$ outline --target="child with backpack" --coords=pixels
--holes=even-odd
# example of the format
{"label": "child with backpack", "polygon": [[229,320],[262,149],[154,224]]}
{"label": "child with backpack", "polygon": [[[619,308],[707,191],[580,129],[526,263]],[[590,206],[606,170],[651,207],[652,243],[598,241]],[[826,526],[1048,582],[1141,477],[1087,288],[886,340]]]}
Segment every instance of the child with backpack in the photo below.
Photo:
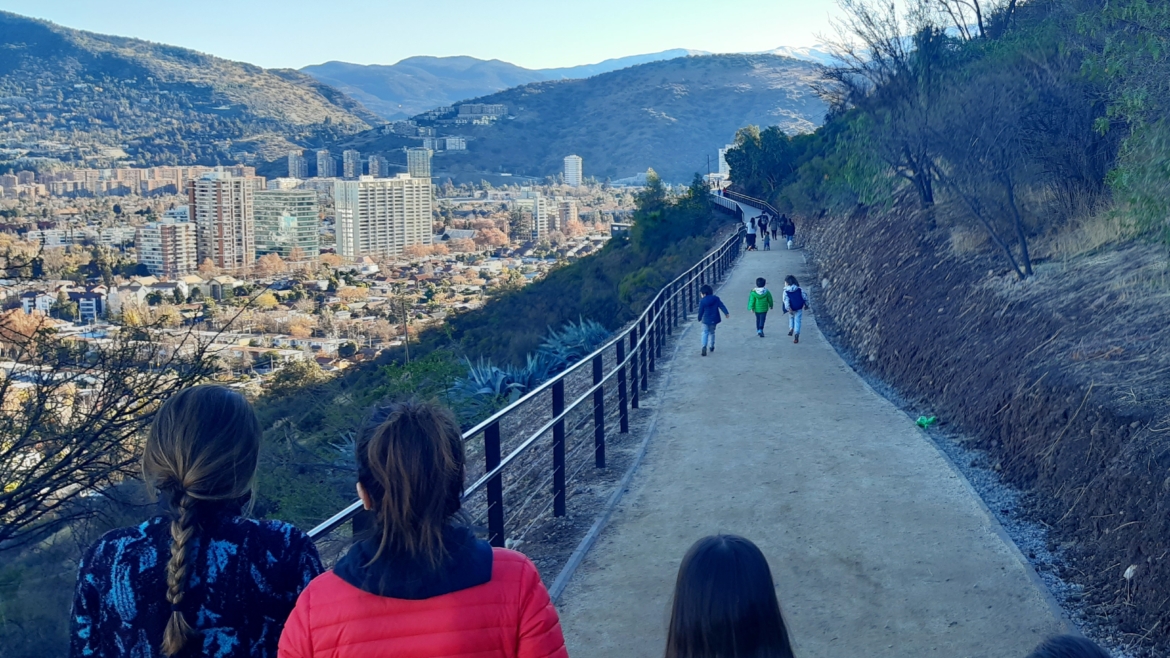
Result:
{"label": "child with backpack", "polygon": [[799,343],[803,310],[808,306],[807,299],[794,276],[788,275],[785,279],[786,286],[783,295],[783,310],[789,314],[790,331],[787,335],[795,337],[793,343]]}
{"label": "child with backpack", "polygon": [[[762,338],[764,337],[763,331],[768,311],[774,308],[774,301],[771,293],[765,286],[767,281],[761,277],[756,279],[756,288],[749,293],[748,310],[754,312],[756,317],[756,325],[757,335]],[[766,233],[765,235],[765,245],[768,245]]]}
{"label": "child with backpack", "polygon": [[679,569],[669,622],[665,658],[727,657],[794,658],[793,649],[776,593],[776,589],[767,559],[756,545],[743,537],[731,535],[716,535],[702,538],[688,550]]}
{"label": "child with backpack", "polygon": [[700,289],[701,299],[698,306],[697,319],[703,326],[701,338],[702,342],[701,356],[706,356],[709,350],[713,353],[715,345],[715,333],[717,325],[720,321],[720,310],[725,317],[729,318],[729,311],[718,296],[714,295],[712,287],[705,284]]}

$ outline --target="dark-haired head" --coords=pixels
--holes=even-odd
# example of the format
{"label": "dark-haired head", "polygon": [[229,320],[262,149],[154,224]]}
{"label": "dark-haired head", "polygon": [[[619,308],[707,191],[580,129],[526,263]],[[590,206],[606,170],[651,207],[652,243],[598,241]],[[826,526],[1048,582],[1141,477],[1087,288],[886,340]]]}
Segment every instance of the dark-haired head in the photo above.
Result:
{"label": "dark-haired head", "polygon": [[765,286],[766,284],[766,280],[762,277],[760,277],[756,279],[756,285],[761,288]]}
{"label": "dark-haired head", "polygon": [[1046,640],[1031,653],[1027,658],[1110,658],[1109,654],[1092,641],[1082,637],[1070,635],[1061,635],[1052,637]]}
{"label": "dark-haired head", "polygon": [[704,284],[700,288],[700,292],[702,296],[708,296],[713,294],[713,288],[709,285]]}
{"label": "dark-haired head", "polygon": [[198,530],[200,510],[209,506],[247,501],[252,491],[257,468],[261,429],[251,405],[241,394],[221,386],[207,385],[185,389],[170,397],[159,409],[150,428],[143,455],[143,476],[148,485],[162,494],[170,514],[172,539],[167,567],[167,596],[172,612],[164,631],[161,653],[167,656],[178,655],[195,633],[178,607],[185,594],[188,553]]}
{"label": "dark-haired head", "polygon": [[734,535],[716,535],[701,539],[692,546],[683,559],[678,575],[671,614],[665,658],[792,658],[793,654],[768,564],[761,551],[749,540]]}
{"label": "dark-haired head", "polygon": [[798,282],[795,276],[791,275],[787,275],[785,278],[786,285],[795,286],[799,286]]}
{"label": "dark-haired head", "polygon": [[464,455],[461,431],[455,418],[449,410],[435,403],[410,401],[376,405],[361,430],[356,443],[359,492],[376,519],[378,546],[373,561],[386,553],[403,554],[438,567],[446,555],[442,530],[450,518],[460,510],[464,475]]}

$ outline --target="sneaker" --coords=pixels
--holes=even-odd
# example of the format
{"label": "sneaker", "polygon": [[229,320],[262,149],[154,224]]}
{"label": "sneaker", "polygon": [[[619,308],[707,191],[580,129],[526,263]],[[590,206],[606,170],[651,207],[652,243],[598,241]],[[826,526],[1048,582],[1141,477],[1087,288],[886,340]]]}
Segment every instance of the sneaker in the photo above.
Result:
{"label": "sneaker", "polygon": [[788,336],[793,336],[794,334],[794,330],[792,329],[790,329],[789,333],[788,331]]}
{"label": "sneaker", "polygon": [[764,338],[764,334],[762,331],[759,333],[759,337]]}
{"label": "sneaker", "polygon": [[794,343],[799,343],[799,334],[796,334],[794,337]]}
{"label": "sneaker", "polygon": [[762,338],[763,336],[763,332],[759,330],[758,329],[757,334],[758,336]]}
{"label": "sneaker", "polygon": [[709,349],[709,350],[712,354],[715,350],[715,347],[713,346],[712,345]]}
{"label": "sneaker", "polygon": [[702,347],[701,356],[706,356],[708,351],[706,346]]}

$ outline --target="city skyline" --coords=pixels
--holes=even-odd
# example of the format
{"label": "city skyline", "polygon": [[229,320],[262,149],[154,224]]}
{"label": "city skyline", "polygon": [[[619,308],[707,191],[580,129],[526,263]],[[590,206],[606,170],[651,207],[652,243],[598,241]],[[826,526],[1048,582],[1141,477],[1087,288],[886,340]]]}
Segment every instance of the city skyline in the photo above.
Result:
{"label": "city skyline", "polygon": [[[396,6],[365,0],[354,1],[344,15],[325,12],[303,0],[288,0],[279,13],[259,2],[231,3],[213,0],[195,5],[171,5],[164,13],[153,3],[131,0],[113,5],[78,3],[71,0],[0,0],[0,9],[51,21],[66,27],[145,40],[190,48],[215,56],[275,68],[298,68],[334,60],[365,64],[392,64],[411,56],[470,56],[482,59],[498,59],[528,68],[547,68],[591,64],[608,59],[681,48],[719,53],[767,51],[781,46],[802,47],[814,46],[833,34],[831,19],[841,14],[836,0],[765,2],[761,0],[728,0],[715,8],[695,0],[655,0],[639,3],[599,0],[587,12],[571,5],[551,6],[531,0],[513,0],[506,9],[484,11],[483,6],[461,0],[442,0],[432,4]],[[515,39],[509,27],[538,11],[553,28],[533,33],[535,38]],[[444,30],[395,29],[399,25],[423,24],[441,15]],[[207,11],[208,5],[230,7],[237,19],[227,23],[217,20],[218,12]],[[728,29],[713,29],[713,18],[729,21]],[[367,17],[361,21],[351,21],[354,12]]]}

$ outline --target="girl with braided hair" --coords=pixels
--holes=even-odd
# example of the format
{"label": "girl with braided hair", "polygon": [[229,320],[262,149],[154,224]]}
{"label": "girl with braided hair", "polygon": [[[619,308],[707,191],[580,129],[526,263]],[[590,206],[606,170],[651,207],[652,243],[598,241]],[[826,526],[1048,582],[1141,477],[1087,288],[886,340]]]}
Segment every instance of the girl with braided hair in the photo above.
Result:
{"label": "girl with braided hair", "polygon": [[149,488],[158,492],[163,513],[136,527],[112,530],[92,546],[81,561],[71,620],[71,656],[107,658],[138,656],[213,656],[219,658],[274,658],[280,634],[300,592],[323,570],[313,541],[290,524],[244,518],[254,489],[261,430],[251,405],[239,394],[221,386],[200,386],[182,390],[162,404],[149,431],[143,457],[143,476]]}

